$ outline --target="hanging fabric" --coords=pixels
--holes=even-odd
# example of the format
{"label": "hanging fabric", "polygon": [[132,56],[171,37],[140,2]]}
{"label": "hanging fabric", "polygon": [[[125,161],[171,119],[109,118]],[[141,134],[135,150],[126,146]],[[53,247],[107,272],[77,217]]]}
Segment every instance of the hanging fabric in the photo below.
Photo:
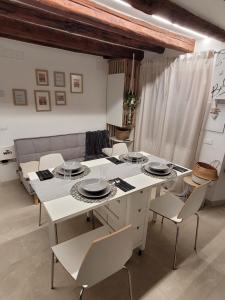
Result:
{"label": "hanging fabric", "polygon": [[211,98],[211,88],[213,64],[213,53],[208,53],[182,55],[178,58],[174,59],[163,58],[158,60],[144,62],[141,68],[141,103],[139,107],[136,128],[136,134],[135,149],[145,151],[177,163],[191,167],[198,156],[203,134],[204,125],[210,110]]}

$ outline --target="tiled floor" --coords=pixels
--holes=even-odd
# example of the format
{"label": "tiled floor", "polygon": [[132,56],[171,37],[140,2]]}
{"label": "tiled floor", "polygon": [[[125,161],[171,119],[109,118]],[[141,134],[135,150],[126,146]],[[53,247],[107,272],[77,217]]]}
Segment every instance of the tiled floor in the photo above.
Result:
{"label": "tiled floor", "polygon": [[[175,234],[175,226],[167,220],[162,227],[160,220],[155,224],[149,226],[147,245],[144,255],[140,257],[134,253],[128,265],[131,269],[135,299],[152,300],[225,300],[225,207],[203,209],[200,213],[200,227],[198,248],[199,250],[197,256],[193,251],[195,223],[196,219],[192,218],[182,225],[178,253],[179,270],[171,271],[172,256]],[[48,239],[48,232],[46,224],[39,229],[37,225],[38,207],[33,204],[31,199],[19,182],[12,182],[0,186],[0,300],[73,300],[78,299],[79,289],[75,287],[74,282],[58,263],[56,267],[55,290],[50,290],[50,253]],[[84,298],[88,300],[124,300],[129,299],[127,279],[125,273],[121,271],[87,291]],[[86,222],[86,217],[82,216],[59,226],[59,236],[62,241],[91,229],[91,225]]]}

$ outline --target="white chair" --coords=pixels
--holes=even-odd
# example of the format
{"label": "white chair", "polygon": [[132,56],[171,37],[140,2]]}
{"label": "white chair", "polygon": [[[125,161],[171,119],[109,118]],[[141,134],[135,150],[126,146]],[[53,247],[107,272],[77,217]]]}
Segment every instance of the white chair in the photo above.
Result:
{"label": "white chair", "polygon": [[173,194],[167,193],[152,200],[150,204],[150,210],[154,213],[162,216],[162,224],[164,218],[171,220],[176,226],[176,237],[174,253],[173,264],[173,269],[176,269],[176,256],[177,248],[179,233],[179,224],[188,218],[195,214],[197,218],[197,222],[194,248],[197,252],[197,242],[199,223],[199,218],[198,211],[203,203],[207,185],[203,185],[198,188],[194,189],[194,190],[188,198],[185,203]]}
{"label": "white chair", "polygon": [[[39,167],[39,171],[48,169],[57,167],[58,166],[64,163],[64,160],[61,154],[59,153],[53,153],[51,154],[45,155],[41,157],[40,156]],[[42,205],[40,200],[39,213],[39,226],[41,226],[41,219]]]}
{"label": "white chair", "polygon": [[50,168],[54,168],[64,163],[64,160],[61,154],[59,153],[51,153],[53,154],[48,154],[41,157],[40,156],[39,166],[39,170],[45,170]]}
{"label": "white chair", "polygon": [[122,269],[126,270],[128,275],[130,299],[133,300],[132,292],[131,277],[130,273],[125,264],[132,255],[132,229],[131,225],[129,225],[111,234],[105,226],[99,228],[52,247],[51,279],[51,288],[54,289],[54,272],[55,256],[69,274],[75,279],[77,286],[81,287],[80,295],[80,299],[82,299],[85,289],[89,288],[120,270]]}
{"label": "white chair", "polygon": [[118,143],[114,144],[112,148],[103,148],[102,151],[105,155],[110,156],[115,156],[119,155],[126,154],[128,153],[128,149],[126,144],[124,143]]}

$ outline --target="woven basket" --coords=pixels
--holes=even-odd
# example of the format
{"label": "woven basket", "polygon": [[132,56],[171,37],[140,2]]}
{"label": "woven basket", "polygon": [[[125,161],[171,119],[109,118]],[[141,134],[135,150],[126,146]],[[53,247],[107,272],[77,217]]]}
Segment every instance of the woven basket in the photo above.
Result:
{"label": "woven basket", "polygon": [[217,169],[214,167],[206,163],[201,162],[197,162],[194,167],[192,172],[194,176],[201,178],[206,180],[213,181],[218,179]]}
{"label": "woven basket", "polygon": [[129,139],[130,131],[127,129],[116,128],[115,133],[116,138],[120,140],[125,140]]}

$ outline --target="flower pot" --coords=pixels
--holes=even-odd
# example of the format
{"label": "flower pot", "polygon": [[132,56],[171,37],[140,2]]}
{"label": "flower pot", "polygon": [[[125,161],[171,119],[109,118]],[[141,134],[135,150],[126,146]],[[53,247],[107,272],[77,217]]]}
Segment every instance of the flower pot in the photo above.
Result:
{"label": "flower pot", "polygon": [[126,128],[116,128],[115,133],[116,138],[120,140],[125,140],[129,139],[130,133],[130,131]]}
{"label": "flower pot", "polygon": [[194,176],[204,179],[204,180],[213,181],[218,179],[217,169],[214,167],[206,163],[201,162],[197,162],[199,163],[196,163],[193,169],[193,172],[192,172]]}

